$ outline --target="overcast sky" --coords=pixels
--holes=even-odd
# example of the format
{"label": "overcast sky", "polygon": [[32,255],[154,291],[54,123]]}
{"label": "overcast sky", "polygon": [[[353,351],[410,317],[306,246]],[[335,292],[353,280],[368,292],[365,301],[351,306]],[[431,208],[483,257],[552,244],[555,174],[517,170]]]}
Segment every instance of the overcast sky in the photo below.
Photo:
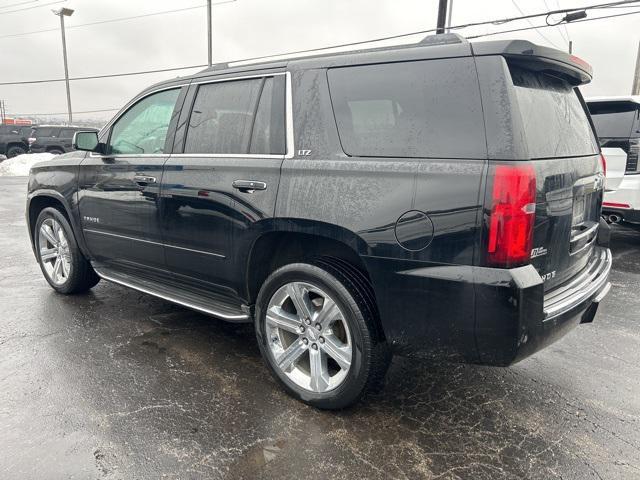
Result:
{"label": "overcast sky", "polygon": [[[0,82],[64,77],[58,17],[51,12],[52,8],[65,7],[75,9],[73,16],[66,19],[66,27],[181,8],[203,6],[190,10],[111,23],[66,29],[70,77],[203,64],[207,61],[206,36],[206,0],[68,0],[49,5],[56,0],[0,0]],[[437,14],[437,0],[237,0],[213,7],[213,56],[215,62],[339,44],[434,28]],[[640,35],[640,14],[551,28],[491,36],[486,39],[523,38],[567,50],[567,35],[573,41],[574,53],[594,66],[594,81],[583,89],[586,95],[625,95],[631,92],[633,72]],[[73,111],[119,108],[145,86],[167,78],[188,74],[197,70],[107,79],[71,82]],[[526,13],[603,3],[596,0],[496,0],[490,1],[454,0],[452,25],[521,15],[517,7]],[[47,84],[16,86],[0,86],[0,98],[6,101],[8,113],[45,113],[66,111],[64,82]],[[526,20],[514,23],[478,27],[458,31],[466,36],[528,26]],[[115,112],[96,114],[76,114],[76,124],[87,118],[109,119]],[[588,12],[590,17],[623,13],[622,8]],[[8,36],[46,29],[57,30],[18,36]],[[420,37],[408,37],[403,42],[415,42]],[[32,6],[39,7],[12,13],[8,12]],[[544,23],[544,18],[532,20],[537,24]]]}

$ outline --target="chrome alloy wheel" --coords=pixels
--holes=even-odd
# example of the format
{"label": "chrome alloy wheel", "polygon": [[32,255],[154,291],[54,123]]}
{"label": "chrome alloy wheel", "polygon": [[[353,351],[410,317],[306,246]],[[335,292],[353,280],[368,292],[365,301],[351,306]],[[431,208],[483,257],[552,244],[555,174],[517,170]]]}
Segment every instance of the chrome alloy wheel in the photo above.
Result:
{"label": "chrome alloy wheel", "polygon": [[316,393],[326,392],[335,389],[344,381],[351,365],[353,350],[351,334],[342,312],[333,299],[318,287],[306,282],[293,282],[284,285],[276,291],[269,302],[266,314],[266,332],[268,345],[275,364],[290,380],[300,387]]}
{"label": "chrome alloy wheel", "polygon": [[52,218],[46,218],[42,223],[39,231],[38,240],[38,244],[40,259],[44,269],[47,275],[52,282],[57,285],[62,285],[68,278],[71,272],[71,256],[67,239],[63,229],[59,222]]}

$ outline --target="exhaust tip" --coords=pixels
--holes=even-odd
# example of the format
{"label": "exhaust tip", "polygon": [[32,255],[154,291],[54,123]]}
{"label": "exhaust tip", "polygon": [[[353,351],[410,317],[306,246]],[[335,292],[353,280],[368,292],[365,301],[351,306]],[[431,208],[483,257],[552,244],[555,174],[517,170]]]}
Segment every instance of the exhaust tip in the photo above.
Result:
{"label": "exhaust tip", "polygon": [[616,224],[622,221],[622,217],[620,215],[616,214],[611,214],[607,216],[607,221],[611,224]]}

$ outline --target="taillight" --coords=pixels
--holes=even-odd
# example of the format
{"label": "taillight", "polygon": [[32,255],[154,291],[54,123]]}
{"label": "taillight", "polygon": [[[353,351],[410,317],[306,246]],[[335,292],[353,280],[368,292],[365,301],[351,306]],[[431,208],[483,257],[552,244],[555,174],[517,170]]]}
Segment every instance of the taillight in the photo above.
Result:
{"label": "taillight", "polygon": [[492,168],[493,172],[493,184],[489,207],[490,211],[486,259],[488,264],[508,268],[522,265],[529,262],[533,241],[533,232],[535,217],[536,184],[535,171],[532,165],[498,165]]}
{"label": "taillight", "polygon": [[629,150],[627,159],[627,163],[626,172],[636,172],[640,171],[639,159],[640,147],[640,139],[634,138],[629,140]]}
{"label": "taillight", "polygon": [[606,177],[607,168],[606,159],[606,158],[603,153],[600,153],[600,160],[603,171],[604,176]]}

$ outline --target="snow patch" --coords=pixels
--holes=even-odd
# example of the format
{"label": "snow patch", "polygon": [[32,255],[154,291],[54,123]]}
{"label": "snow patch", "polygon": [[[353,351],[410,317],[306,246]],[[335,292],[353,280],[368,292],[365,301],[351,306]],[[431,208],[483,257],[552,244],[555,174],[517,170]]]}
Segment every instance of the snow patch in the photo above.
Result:
{"label": "snow patch", "polygon": [[53,158],[58,156],[50,153],[39,153],[37,154],[24,154],[5,160],[0,163],[0,176],[28,176],[30,168],[35,164],[39,162],[51,160]]}

